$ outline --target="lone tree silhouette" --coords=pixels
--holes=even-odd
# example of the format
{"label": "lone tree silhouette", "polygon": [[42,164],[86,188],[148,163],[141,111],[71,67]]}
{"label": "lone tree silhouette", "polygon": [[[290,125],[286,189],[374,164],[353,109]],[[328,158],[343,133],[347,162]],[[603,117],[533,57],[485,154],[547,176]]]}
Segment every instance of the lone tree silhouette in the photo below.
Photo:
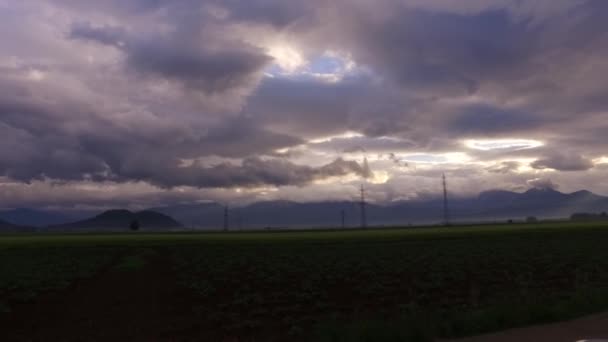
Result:
{"label": "lone tree silhouette", "polygon": [[130,224],[130,226],[129,226],[132,231],[138,231],[140,229],[140,225],[138,221],[139,220],[133,220]]}

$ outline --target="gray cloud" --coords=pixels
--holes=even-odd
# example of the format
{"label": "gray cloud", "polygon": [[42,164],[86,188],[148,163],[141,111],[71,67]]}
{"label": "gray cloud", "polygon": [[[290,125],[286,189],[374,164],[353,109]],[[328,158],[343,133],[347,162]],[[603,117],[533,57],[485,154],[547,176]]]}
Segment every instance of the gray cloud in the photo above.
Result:
{"label": "gray cloud", "polygon": [[521,163],[514,161],[504,161],[506,162],[501,162],[496,165],[487,168],[487,171],[494,173],[504,174],[512,172],[516,170],[520,167]]}
{"label": "gray cloud", "polygon": [[228,41],[221,37],[214,34],[199,35],[197,28],[188,28],[169,35],[157,35],[145,38],[128,36],[124,28],[111,26],[94,27],[89,23],[73,23],[69,36],[72,39],[86,40],[117,47],[127,54],[126,63],[128,67],[142,74],[180,82],[191,88],[210,93],[221,92],[248,84],[271,59],[261,50],[243,42]]}
{"label": "gray cloud", "polygon": [[110,26],[94,27],[90,22],[78,22],[73,24],[69,33],[69,39],[77,39],[91,41],[106,45],[114,46],[120,48],[125,44],[125,40],[127,37],[127,31],[121,27]]}
{"label": "gray cloud", "polygon": [[229,18],[232,20],[249,22],[247,21],[267,23],[278,28],[283,28],[305,17],[313,16],[313,10],[314,2],[290,2],[262,0],[253,0],[244,2],[237,0],[223,0],[221,1],[214,1],[215,4],[225,9],[229,12]]}
{"label": "gray cloud", "polygon": [[174,42],[171,37],[164,40],[152,40],[133,43],[128,49],[127,65],[131,68],[142,73],[167,79],[180,81],[192,88],[202,90],[209,93],[220,92],[246,84],[271,60],[260,51],[247,45],[221,48],[217,50],[198,47],[192,43],[180,44]]}
{"label": "gray cloud", "polygon": [[[540,0],[529,3],[515,0],[435,1],[322,1],[111,0],[105,1],[54,0],[43,2],[12,2],[0,16],[0,134],[5,138],[0,148],[0,175],[20,184],[43,182],[75,182],[130,185],[142,182],[157,189],[156,200],[170,187],[258,187],[269,185],[302,192],[302,199],[330,195],[314,185],[316,180],[353,174],[370,176],[366,166],[339,158],[343,152],[365,151],[390,158],[370,159],[370,165],[388,173],[387,185],[377,187],[377,198],[400,198],[447,169],[457,180],[460,193],[484,188],[464,179],[466,175],[508,188],[528,187],[526,181],[552,168],[552,178],[568,189],[598,185],[606,168],[594,166],[592,160],[606,155],[606,81],[608,46],[606,39],[608,5],[603,1]],[[523,138],[542,141],[546,146],[534,149],[477,151],[465,148],[463,139]],[[430,159],[449,152],[465,153],[474,160],[398,169],[401,153],[431,154]],[[284,59],[300,58],[311,63],[287,75],[269,55],[274,47],[286,48]],[[342,134],[347,131],[361,132],[365,137],[337,139],[317,144],[307,143],[312,139]],[[354,66],[338,78],[321,78],[334,63]],[[577,171],[595,175],[587,181],[575,180],[577,172],[562,171]],[[276,150],[288,147],[298,152],[282,157]],[[331,184],[332,194],[350,185]],[[521,171],[529,159],[535,171]],[[57,13],[50,23],[44,13]]]}
{"label": "gray cloud", "polygon": [[551,179],[545,178],[535,178],[527,181],[527,184],[531,187],[536,189],[545,190],[549,189],[552,190],[557,190],[559,187],[559,185],[554,183]]}
{"label": "gray cloud", "polygon": [[500,108],[484,106],[475,106],[477,107],[463,108],[461,113],[455,114],[449,123],[447,128],[457,134],[463,135],[476,136],[482,134],[488,135],[505,134],[509,134],[516,131],[521,132],[531,131],[543,124],[543,120],[530,113],[524,113],[516,111],[505,110]]}
{"label": "gray cloud", "polygon": [[370,176],[370,170],[366,164],[361,165],[354,161],[349,161],[339,158],[328,164],[318,167],[298,165],[283,159],[264,159],[256,157],[251,157],[243,160],[241,165],[225,162],[209,167],[194,164],[190,166],[181,167],[173,165],[159,165],[148,160],[134,159],[124,165],[120,173],[131,179],[140,179],[163,187],[188,186],[204,188],[249,187],[257,187],[269,185],[276,186],[296,185],[303,186],[313,181],[353,174],[366,178]]}
{"label": "gray cloud", "polygon": [[572,152],[555,152],[548,156],[535,161],[530,165],[534,168],[539,169],[553,169],[561,171],[584,171],[593,168],[594,166],[593,162],[589,159],[579,154]]}

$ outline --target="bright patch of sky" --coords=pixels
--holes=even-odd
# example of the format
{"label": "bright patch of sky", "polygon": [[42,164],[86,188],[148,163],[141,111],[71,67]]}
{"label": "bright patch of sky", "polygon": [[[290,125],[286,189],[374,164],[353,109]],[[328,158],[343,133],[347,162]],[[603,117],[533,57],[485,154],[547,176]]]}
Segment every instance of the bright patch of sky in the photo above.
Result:
{"label": "bright patch of sky", "polygon": [[268,53],[273,57],[275,62],[267,69],[265,73],[267,77],[276,77],[281,76],[285,77],[306,78],[313,78],[325,82],[334,83],[339,82],[349,74],[355,72],[356,68],[356,64],[348,57],[334,52],[327,52],[319,56],[306,60],[296,49],[283,45],[277,45],[268,49]]}
{"label": "bright patch of sky", "polygon": [[523,139],[505,139],[493,140],[490,139],[486,140],[468,140],[464,142],[464,145],[468,147],[468,148],[485,151],[498,150],[516,150],[529,149],[539,147],[544,145],[542,141]]}
{"label": "bright patch of sky", "polygon": [[276,45],[269,48],[268,51],[269,55],[274,58],[274,65],[271,66],[268,72],[273,75],[279,71],[281,73],[290,74],[294,73],[305,66],[308,62],[297,49],[288,45]]}

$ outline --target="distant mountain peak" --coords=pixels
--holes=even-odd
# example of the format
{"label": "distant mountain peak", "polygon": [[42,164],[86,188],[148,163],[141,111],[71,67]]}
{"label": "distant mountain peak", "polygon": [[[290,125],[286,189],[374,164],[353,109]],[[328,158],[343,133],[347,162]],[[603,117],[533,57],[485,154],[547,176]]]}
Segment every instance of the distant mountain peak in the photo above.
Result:
{"label": "distant mountain peak", "polygon": [[547,188],[533,187],[526,191],[524,194],[529,193],[557,193],[562,194],[562,193],[555,189],[551,188]]}
{"label": "distant mountain peak", "polygon": [[13,228],[16,226],[8,222],[1,220],[0,221],[0,228]]}
{"label": "distant mountain peak", "polygon": [[142,230],[151,229],[166,229],[182,227],[182,224],[177,221],[170,216],[155,211],[147,210],[135,213],[124,209],[108,210],[92,218],[63,225],[54,226],[50,228],[61,229],[128,229],[133,220],[138,222]]}
{"label": "distant mountain peak", "polygon": [[581,190],[574,192],[569,195],[582,196],[597,196],[597,195],[590,191],[586,190]]}

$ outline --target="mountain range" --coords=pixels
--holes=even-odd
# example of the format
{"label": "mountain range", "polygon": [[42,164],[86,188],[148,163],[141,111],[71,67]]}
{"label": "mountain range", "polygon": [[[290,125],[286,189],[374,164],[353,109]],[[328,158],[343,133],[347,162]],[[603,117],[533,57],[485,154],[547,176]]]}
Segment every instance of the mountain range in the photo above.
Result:
{"label": "mountain range", "polygon": [[[536,216],[540,218],[567,218],[575,212],[601,212],[608,211],[608,197],[600,196],[585,190],[567,194],[551,189],[531,189],[523,193],[500,190],[485,191],[472,198],[449,198],[449,212],[451,220],[455,222],[514,220],[522,220],[529,216]],[[360,204],[356,202],[322,202],[302,203],[287,201],[271,201],[255,203],[242,207],[229,209],[229,224],[231,228],[239,229],[273,227],[339,227],[341,223],[341,211],[345,213],[345,225],[351,227],[359,226],[361,213]],[[383,205],[366,203],[366,212],[369,225],[439,224],[443,218],[443,198],[434,198],[424,200],[401,201]],[[189,227],[215,228],[223,226],[224,206],[217,203],[205,203],[201,204],[169,206],[152,209],[172,216]]]}
{"label": "mountain range", "polygon": [[[42,227],[53,230],[125,230],[135,219],[139,222],[142,229],[158,230],[182,227],[182,222],[186,227],[203,228],[219,228],[223,226],[225,207],[217,203],[205,203],[159,207],[136,213],[125,210],[113,210],[104,212],[88,219],[80,219],[85,216],[92,216],[90,212],[75,212],[43,211],[31,209],[18,209],[0,212],[0,230],[14,230],[19,227]],[[500,190],[482,192],[478,196],[469,198],[449,198],[449,216],[453,222],[521,220],[528,216],[535,216],[539,218],[566,218],[575,213],[583,212],[598,213],[608,211],[608,197],[601,196],[585,190],[567,194],[551,189],[531,189],[522,193]],[[290,201],[270,201],[254,203],[246,206],[230,208],[228,217],[230,229],[237,229],[327,227],[341,227],[341,212],[345,213],[345,227],[356,227],[360,225],[361,212],[359,203],[344,201],[298,203]],[[443,216],[443,198],[432,198],[423,200],[400,201],[382,205],[366,203],[366,212],[369,225],[396,225],[441,223]]]}

